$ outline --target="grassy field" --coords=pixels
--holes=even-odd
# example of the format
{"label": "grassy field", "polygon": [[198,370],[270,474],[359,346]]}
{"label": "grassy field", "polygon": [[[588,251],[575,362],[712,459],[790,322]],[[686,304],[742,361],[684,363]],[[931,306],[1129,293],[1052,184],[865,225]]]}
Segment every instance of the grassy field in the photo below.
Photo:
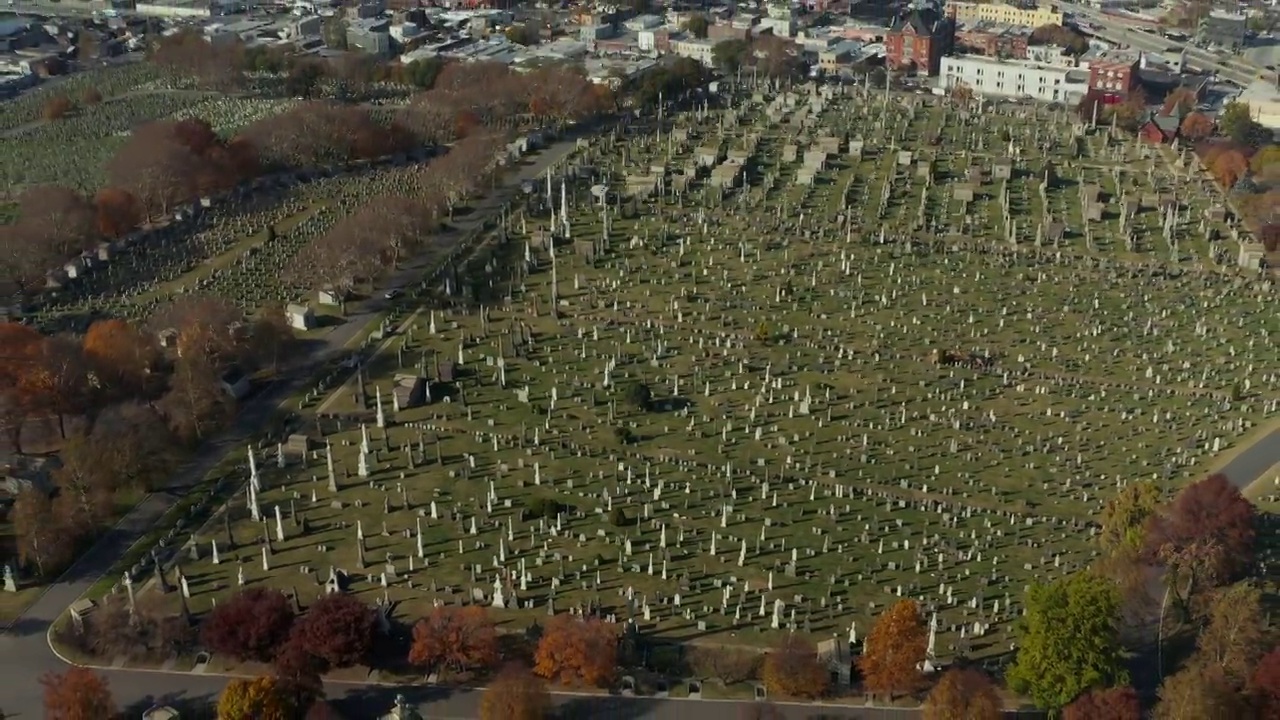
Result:
{"label": "grassy field", "polygon": [[[610,203],[605,221],[586,181],[568,182],[571,232],[552,259],[534,235],[551,217],[535,200],[470,276],[486,307],[427,308],[368,365],[363,399],[348,385],[328,401],[324,443],[331,444],[336,492],[330,490],[323,449],[279,469],[270,453],[260,457],[262,522],[251,521],[242,499],[229,506],[230,544],[220,514],[199,535],[199,559],[182,561],[197,613],[244,581],[296,591],[305,604],[322,592],[331,568],[352,593],[399,602],[398,615],[413,619],[438,601],[491,600],[500,585],[507,608],[496,613],[509,630],[589,603],[673,640],[763,645],[791,628],[818,638],[865,632],[881,608],[900,597],[915,597],[939,617],[938,655],[1007,653],[1024,588],[1086,566],[1092,559],[1091,528],[1104,502],[1128,481],[1152,478],[1172,491],[1254,428],[1278,396],[1276,379],[1260,373],[1277,352],[1267,329],[1273,304],[1246,279],[1212,267],[1213,246],[1199,228],[1211,200],[1190,192],[1154,154],[1094,132],[1076,143],[1066,115],[1019,116],[1017,108],[965,120],[943,107],[835,99],[815,108],[810,128],[771,121],[765,104],[675,120],[685,139],[647,134],[597,139],[579,156],[614,193],[658,164],[668,173],[693,163],[699,146],[748,147],[744,186],[725,194],[701,179],[658,200]],[[782,159],[787,143],[827,133],[865,139],[863,157],[830,156],[810,187],[793,184],[800,163]],[[1018,157],[1007,191],[988,180],[982,199],[962,208],[945,180],[985,156]],[[1164,214],[1150,206],[1131,220],[1135,242],[1118,239],[1120,198],[1180,189],[1175,252],[1161,235]],[[392,412],[393,377],[398,373],[431,376],[431,404]],[[1096,180],[1114,197],[1086,244],[1078,186]],[[1034,238],[1046,205],[1071,227],[1057,249]],[[926,185],[913,164],[898,168],[899,148],[933,156],[935,177]],[[987,369],[933,362],[934,351],[992,359]],[[1035,188],[1049,159],[1060,177],[1042,200]],[[435,368],[447,359],[459,364],[456,382],[439,382]],[[361,421],[368,426],[367,478],[360,475]],[[638,382],[653,395],[645,411],[629,401]],[[375,428],[379,392],[388,427]],[[596,260],[573,241],[595,242]]]}

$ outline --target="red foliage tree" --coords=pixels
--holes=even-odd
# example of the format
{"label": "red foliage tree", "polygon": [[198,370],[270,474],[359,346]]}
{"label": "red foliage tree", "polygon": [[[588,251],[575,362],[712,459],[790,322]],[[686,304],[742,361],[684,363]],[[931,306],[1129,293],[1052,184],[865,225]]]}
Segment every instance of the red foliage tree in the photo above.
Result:
{"label": "red foliage tree", "polygon": [[353,596],[337,593],[325,596],[314,603],[303,616],[296,621],[290,634],[289,643],[299,643],[297,650],[305,651],[321,662],[325,669],[349,667],[366,662],[371,651],[375,632],[375,610]]}
{"label": "red foliage tree", "polygon": [[1080,696],[1063,710],[1063,720],[1142,720],[1142,706],[1136,690],[1129,686],[1094,690]]}
{"label": "red foliage tree", "polygon": [[47,673],[39,680],[44,688],[45,719],[50,720],[100,720],[113,717],[116,712],[116,707],[107,682],[98,674],[88,668],[72,667],[62,674]]}
{"label": "red foliage tree", "polygon": [[94,245],[97,240],[95,229],[95,210],[91,203],[77,192],[65,187],[53,185],[29,187],[18,196],[19,214],[17,229],[25,241],[33,244],[46,251],[49,257],[47,269],[53,269],[53,265]]}
{"label": "red foliage tree", "polygon": [[1258,663],[1250,682],[1250,688],[1258,708],[1262,713],[1259,717],[1270,718],[1280,717],[1280,647],[1279,645],[1261,658]]}
{"label": "red foliage tree", "polygon": [[98,191],[94,199],[97,215],[97,230],[103,235],[110,238],[119,238],[138,227],[142,219],[142,211],[137,199],[127,191],[112,186]]}
{"label": "red foliage tree", "polygon": [[287,638],[295,617],[289,599],[280,591],[264,588],[249,588],[239,592],[228,601],[217,605],[201,625],[201,639],[211,650],[245,661],[269,662]]}
{"label": "red foliage tree", "polygon": [[456,672],[482,670],[492,665],[498,658],[498,646],[494,624],[483,608],[476,606],[461,607],[447,605],[434,608],[430,614],[416,623],[413,629],[413,641],[409,654],[409,662],[432,672],[443,668]]}
{"label": "red foliage tree", "polygon": [[1255,528],[1255,508],[1223,474],[1214,474],[1185,488],[1160,512],[1150,518],[1146,538],[1146,552],[1151,556],[1163,560],[1174,574],[1175,592],[1179,581],[1184,587],[1179,594],[1184,603],[1200,585],[1212,586],[1238,578],[1251,566],[1254,556]]}

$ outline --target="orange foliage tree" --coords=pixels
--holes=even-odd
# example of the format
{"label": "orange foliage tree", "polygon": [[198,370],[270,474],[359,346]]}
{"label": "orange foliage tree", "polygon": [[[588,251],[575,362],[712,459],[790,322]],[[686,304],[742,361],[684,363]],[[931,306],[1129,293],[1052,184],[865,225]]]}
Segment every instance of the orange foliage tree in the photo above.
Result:
{"label": "orange foliage tree", "polygon": [[483,607],[475,606],[464,607],[445,605],[434,608],[428,616],[419,620],[413,628],[413,639],[408,658],[410,663],[423,668],[429,673],[444,669],[457,672],[488,669],[498,658],[498,646],[494,624]]}
{"label": "orange foliage tree", "polygon": [[977,669],[962,667],[953,667],[944,674],[930,693],[924,706],[924,720],[998,720],[1001,716],[1002,702],[994,686],[988,677]]}
{"label": "orange foliage tree", "polygon": [[1204,140],[1213,134],[1215,127],[1213,121],[1201,112],[1192,112],[1183,119],[1179,131],[1181,136],[1192,141]]}
{"label": "orange foliage tree", "polygon": [[600,686],[612,679],[615,670],[617,651],[617,637],[611,625],[597,618],[580,619],[562,613],[550,620],[539,642],[535,654],[535,671],[538,675],[562,684]]}
{"label": "orange foliage tree", "polygon": [[543,680],[534,675],[522,666],[512,665],[505,669],[485,691],[480,707],[480,720],[542,720],[549,715],[551,707],[551,699]]}
{"label": "orange foliage tree", "polygon": [[764,659],[762,675],[769,692],[795,697],[816,698],[826,693],[830,679],[827,670],[818,660],[815,647],[793,635],[788,635],[777,648],[767,654]]}
{"label": "orange foliage tree", "polygon": [[85,358],[101,384],[109,389],[131,394],[140,394],[145,387],[148,378],[160,359],[160,354],[154,335],[148,334],[125,321],[117,319],[95,321],[87,331],[82,342]]}
{"label": "orange foliage tree", "polygon": [[1239,150],[1229,150],[1220,154],[1214,159],[1210,169],[1216,180],[1226,189],[1232,188],[1247,172],[1249,167],[1248,162],[1244,155]]}
{"label": "orange foliage tree", "polygon": [[67,417],[85,411],[89,390],[88,375],[82,351],[78,342],[65,336],[43,338],[34,362],[22,376],[19,386],[19,398],[32,412],[55,416],[58,422],[60,437],[65,440],[67,436],[65,421]]}
{"label": "orange foliage tree", "polygon": [[101,676],[87,668],[73,667],[62,674],[47,673],[40,680],[44,693],[45,719],[50,720],[100,720],[113,717],[117,710],[107,683]]}
{"label": "orange foliage tree", "polygon": [[867,638],[863,656],[858,660],[867,690],[876,694],[890,694],[911,692],[918,687],[922,679],[919,666],[925,659],[927,644],[927,634],[918,605],[912,600],[900,600],[879,617]]}

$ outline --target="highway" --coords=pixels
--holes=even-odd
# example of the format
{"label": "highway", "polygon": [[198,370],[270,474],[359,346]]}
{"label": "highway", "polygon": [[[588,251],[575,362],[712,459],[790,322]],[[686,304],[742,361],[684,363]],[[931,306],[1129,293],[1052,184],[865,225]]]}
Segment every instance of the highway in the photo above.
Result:
{"label": "highway", "polygon": [[1244,87],[1256,80],[1266,70],[1254,66],[1237,57],[1228,58],[1212,53],[1188,43],[1171,40],[1155,34],[1141,31],[1134,25],[1126,25],[1121,17],[1105,14],[1096,8],[1070,3],[1059,3],[1063,11],[1085,20],[1094,26],[1092,33],[1102,40],[1137,50],[1158,54],[1167,59],[1173,59],[1176,53],[1168,51],[1170,47],[1186,48],[1189,65],[1217,73],[1220,78],[1229,80]]}

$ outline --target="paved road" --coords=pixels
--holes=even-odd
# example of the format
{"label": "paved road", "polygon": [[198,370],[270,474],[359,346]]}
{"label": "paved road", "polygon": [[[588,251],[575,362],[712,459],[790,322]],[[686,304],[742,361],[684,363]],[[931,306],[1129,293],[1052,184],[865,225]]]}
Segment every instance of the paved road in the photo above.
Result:
{"label": "paved road", "polygon": [[1096,8],[1068,3],[1060,3],[1063,9],[1087,20],[1100,28],[1095,34],[1104,40],[1128,46],[1134,49],[1158,54],[1170,60],[1177,59],[1166,49],[1173,46],[1187,48],[1189,64],[1218,73],[1219,77],[1231,80],[1245,86],[1249,85],[1261,70],[1251,67],[1244,58],[1234,58],[1235,64],[1224,63],[1219,56],[1187,43],[1173,41],[1155,34],[1140,31],[1117,16],[1105,14]]}
{"label": "paved road", "polygon": [[1248,447],[1220,470],[1231,483],[1243,491],[1248,486],[1280,461],[1280,427]]}

